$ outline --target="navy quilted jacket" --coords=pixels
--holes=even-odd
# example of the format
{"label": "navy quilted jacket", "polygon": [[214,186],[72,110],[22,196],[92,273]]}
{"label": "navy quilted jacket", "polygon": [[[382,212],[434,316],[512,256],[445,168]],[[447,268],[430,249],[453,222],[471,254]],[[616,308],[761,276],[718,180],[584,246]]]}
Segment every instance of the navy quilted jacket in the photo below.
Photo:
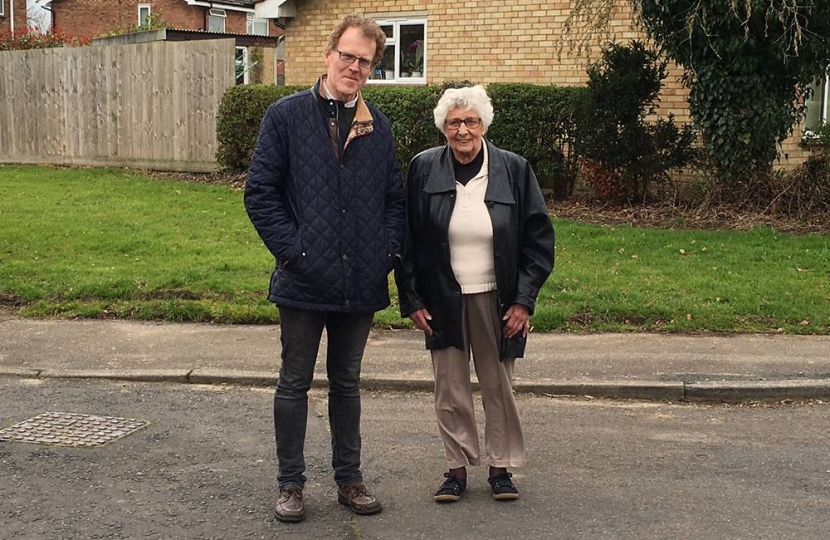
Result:
{"label": "navy quilted jacket", "polygon": [[388,275],[402,249],[404,225],[404,193],[389,121],[382,113],[366,102],[371,117],[371,129],[362,128],[348,143],[340,158],[336,155],[313,88],[284,98],[270,106],[263,120],[249,170],[244,199],[247,212],[261,238],[277,261],[270,283],[269,299],[278,305],[311,310],[360,313],[377,311],[389,305]]}

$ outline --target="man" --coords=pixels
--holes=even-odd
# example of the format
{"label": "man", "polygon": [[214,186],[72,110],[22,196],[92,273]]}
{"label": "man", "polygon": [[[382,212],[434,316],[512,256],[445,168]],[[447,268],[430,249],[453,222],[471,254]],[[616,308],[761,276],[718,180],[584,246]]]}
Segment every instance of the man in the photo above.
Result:
{"label": "man", "polygon": [[271,278],[269,299],[278,305],[281,325],[281,364],[274,402],[274,414],[280,495],[274,511],[277,519],[291,523],[305,519],[303,496],[305,463],[303,452],[307,421],[307,399],[323,328],[327,333],[328,408],[332,442],[332,464],[340,502],[361,516],[379,513],[383,507],[364,485],[360,465],[360,367],[374,312],[389,306],[387,277],[402,249],[404,220],[403,186],[388,118],[361,98],[360,91],[385,50],[385,35],[375,21],[355,14],[345,17],[331,33],[324,55],[326,72],[310,90],[287,97],[270,106],[262,123],[245,190],[245,204],[249,217],[277,264]]}

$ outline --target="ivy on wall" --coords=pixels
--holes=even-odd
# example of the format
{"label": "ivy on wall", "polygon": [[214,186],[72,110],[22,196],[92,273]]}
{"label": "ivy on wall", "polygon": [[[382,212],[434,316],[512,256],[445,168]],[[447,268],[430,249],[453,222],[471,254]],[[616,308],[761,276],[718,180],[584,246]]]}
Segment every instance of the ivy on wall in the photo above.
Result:
{"label": "ivy on wall", "polygon": [[[690,89],[689,105],[692,118],[701,131],[704,147],[711,166],[721,183],[727,186],[769,175],[779,152],[779,143],[792,133],[793,127],[803,118],[805,97],[811,83],[825,74],[830,63],[830,0],[631,0],[637,23],[663,54],[684,69],[683,83]],[[616,0],[576,0],[567,26],[571,29],[582,28],[578,39],[570,39],[572,47],[585,46],[585,31],[607,35]]]}

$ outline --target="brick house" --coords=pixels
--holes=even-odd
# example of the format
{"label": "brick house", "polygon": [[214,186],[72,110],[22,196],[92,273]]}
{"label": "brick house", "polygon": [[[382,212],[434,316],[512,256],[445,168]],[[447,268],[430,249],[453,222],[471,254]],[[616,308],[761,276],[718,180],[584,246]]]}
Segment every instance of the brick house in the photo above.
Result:
{"label": "brick house", "polygon": [[[263,64],[267,67],[262,82],[281,83],[283,71],[282,61],[283,55],[281,43],[282,29],[275,21],[256,17],[253,0],[225,0],[217,1],[185,0],[67,0],[50,0],[44,4],[52,11],[52,26],[71,36],[92,38],[111,33],[121,33],[130,28],[140,26],[152,15],[164,20],[172,29],[186,31],[202,31],[206,33],[205,38],[226,34],[234,36],[261,36],[258,45],[264,49]],[[250,39],[237,39],[237,63],[246,64],[250,54]],[[180,32],[176,35],[185,35],[184,39],[199,39],[194,33]],[[26,0],[15,0],[24,4]]]}
{"label": "brick house", "polygon": [[0,34],[8,34],[12,32],[19,32],[24,31],[27,27],[27,9],[26,0],[0,0]]}
{"label": "brick house", "polygon": [[[481,84],[524,82],[540,84],[581,85],[587,81],[586,68],[599,55],[578,54],[565,47],[559,52],[561,35],[572,6],[571,1],[525,0],[478,0],[473,3],[449,0],[263,0],[257,3],[255,12],[258,17],[278,19],[284,26],[286,50],[285,80],[287,84],[311,84],[323,71],[322,53],[329,31],[342,16],[351,12],[360,12],[376,19],[388,35],[387,50],[382,63],[372,76],[368,84],[431,84],[454,80],[470,80]],[[671,66],[661,95],[660,114],[674,113],[679,121],[689,121],[687,91],[680,83],[681,68]],[[615,18],[611,25],[611,37],[619,43],[643,37],[633,26],[628,3],[620,3],[615,10]],[[803,129],[798,127],[794,135],[782,145],[782,167],[789,167],[801,163],[808,153],[801,145]],[[808,122],[827,118],[827,85],[825,80],[822,88],[809,104]]]}

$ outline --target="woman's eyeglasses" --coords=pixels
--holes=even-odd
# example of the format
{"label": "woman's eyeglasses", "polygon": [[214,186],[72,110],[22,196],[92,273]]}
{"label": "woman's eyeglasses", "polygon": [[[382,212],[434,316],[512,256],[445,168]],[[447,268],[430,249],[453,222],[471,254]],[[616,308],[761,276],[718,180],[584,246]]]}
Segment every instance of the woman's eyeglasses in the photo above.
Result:
{"label": "woman's eyeglasses", "polygon": [[473,117],[468,117],[463,119],[456,118],[449,120],[445,121],[445,126],[450,129],[454,130],[458,130],[462,123],[469,129],[474,129],[480,126],[481,122],[481,118]]}

